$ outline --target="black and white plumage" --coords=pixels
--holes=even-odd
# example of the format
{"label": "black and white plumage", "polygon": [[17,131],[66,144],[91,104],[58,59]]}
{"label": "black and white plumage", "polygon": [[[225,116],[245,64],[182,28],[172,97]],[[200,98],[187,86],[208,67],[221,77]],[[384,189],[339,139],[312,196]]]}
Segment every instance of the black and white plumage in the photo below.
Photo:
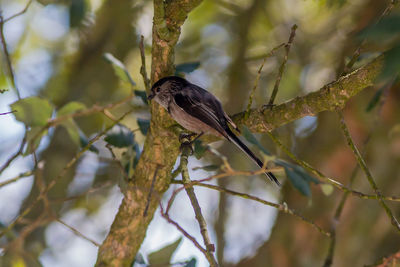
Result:
{"label": "black and white plumage", "polygon": [[[150,95],[147,98],[153,99],[163,106],[176,121],[185,128],[191,131],[199,134],[206,133],[224,137],[233,143],[247,155],[261,168],[263,167],[263,162],[235,135],[229,127],[229,125],[236,130],[240,131],[229,116],[225,113],[219,100],[213,95],[199,86],[195,85],[180,77],[174,76],[168,76],[159,80],[152,86]],[[270,172],[265,172],[265,175],[279,186],[280,184],[276,177]]]}

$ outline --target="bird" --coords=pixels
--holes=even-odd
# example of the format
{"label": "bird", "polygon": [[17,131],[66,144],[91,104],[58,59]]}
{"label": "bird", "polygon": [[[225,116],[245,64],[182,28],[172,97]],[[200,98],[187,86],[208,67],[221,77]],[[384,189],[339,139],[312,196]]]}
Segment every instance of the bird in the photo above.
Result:
{"label": "bird", "polygon": [[[194,84],[179,76],[168,76],[160,79],[154,83],[148,96],[148,100],[154,100],[164,108],[165,108],[173,119],[186,129],[197,134],[196,139],[203,134],[210,134],[224,138],[233,143],[261,168],[263,168],[263,163],[239,138],[230,128],[231,127],[240,133],[239,129],[236,125],[223,109],[220,101],[212,94],[206,90]],[[280,187],[280,183],[273,173],[266,170],[265,173],[266,177]]]}

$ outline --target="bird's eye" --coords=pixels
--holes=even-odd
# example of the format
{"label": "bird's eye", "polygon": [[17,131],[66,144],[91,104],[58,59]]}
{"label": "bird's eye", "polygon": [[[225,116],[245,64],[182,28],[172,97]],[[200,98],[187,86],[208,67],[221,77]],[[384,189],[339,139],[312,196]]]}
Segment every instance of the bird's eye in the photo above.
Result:
{"label": "bird's eye", "polygon": [[156,90],[157,93],[159,93],[160,89],[160,87],[157,87]]}

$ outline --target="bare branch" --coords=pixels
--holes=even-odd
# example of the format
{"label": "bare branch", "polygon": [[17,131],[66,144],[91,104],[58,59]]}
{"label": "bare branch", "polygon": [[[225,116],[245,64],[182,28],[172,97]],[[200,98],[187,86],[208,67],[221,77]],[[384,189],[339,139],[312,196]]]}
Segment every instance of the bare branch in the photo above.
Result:
{"label": "bare branch", "polygon": [[11,114],[16,112],[16,110],[12,110],[12,111],[1,113],[0,112],[0,117],[2,115],[6,115]]}
{"label": "bare branch", "polygon": [[21,99],[20,93],[16,85],[14,71],[12,65],[11,58],[9,53],[7,43],[4,34],[4,25],[6,21],[6,19],[5,21],[0,13],[0,38],[2,45],[3,51],[5,58],[6,63],[9,76],[10,76],[11,84],[17,95],[18,99]]}
{"label": "bare branch", "polygon": [[22,178],[25,178],[30,176],[34,174],[34,171],[31,170],[23,173],[22,173],[15,177],[7,180],[0,183],[0,188],[6,185],[10,184],[19,180]]}
{"label": "bare branch", "polygon": [[377,186],[375,181],[360,152],[354,143],[344,119],[343,113],[341,111],[337,111],[338,115],[339,115],[341,128],[343,132],[346,139],[347,143],[353,152],[356,158],[358,163],[365,174],[367,178],[370,185],[378,197],[379,204],[383,207],[386,213],[390,219],[393,226],[400,232],[400,224],[390,209],[386,204],[378,187]]}
{"label": "bare branch", "polygon": [[29,0],[23,10],[13,15],[6,19],[4,19],[4,23],[5,23],[25,13],[26,12],[33,1],[34,0]]}
{"label": "bare branch", "polygon": [[195,181],[192,181],[192,184],[195,185],[204,187],[208,188],[229,194],[243,198],[251,200],[256,201],[265,205],[273,207],[283,212],[294,216],[300,219],[315,228],[319,232],[328,237],[330,237],[330,233],[314,223],[314,222],[306,218],[295,211],[289,208],[286,203],[282,204],[275,203],[267,201],[257,197],[247,194],[238,192],[217,186],[215,185],[207,184]]}
{"label": "bare branch", "polygon": [[209,235],[206,222],[202,214],[200,206],[197,199],[193,188],[191,185],[191,181],[188,170],[187,166],[188,162],[188,158],[192,150],[190,141],[186,141],[189,143],[183,143],[182,152],[180,162],[182,173],[182,180],[185,187],[186,192],[190,200],[195,213],[196,220],[197,220],[199,225],[201,234],[203,238],[204,243],[206,247],[206,257],[211,267],[212,266],[218,266],[217,262],[214,256],[215,248],[214,244],[212,244]]}
{"label": "bare branch", "polygon": [[185,237],[192,241],[193,244],[206,256],[207,251],[197,242],[197,240],[188,233],[176,222],[172,220],[166,211],[165,213],[163,207],[160,202],[160,212],[163,218],[165,218],[169,223],[174,225]]}
{"label": "bare branch", "polygon": [[60,219],[57,219],[55,220],[69,229],[76,235],[88,241],[97,247],[98,247],[100,246],[101,245],[92,239],[88,237],[75,228],[69,225]]}
{"label": "bare branch", "polygon": [[[376,195],[371,195],[360,192],[347,187],[335,180],[329,177],[328,177],[318,170],[312,167],[312,166],[298,158],[286,147],[281,143],[277,137],[270,133],[268,134],[274,142],[276,144],[294,161],[301,166],[309,171],[315,175],[324,183],[330,184],[343,191],[349,193],[354,196],[364,199],[377,199],[380,198]],[[384,200],[395,201],[400,201],[400,197],[393,197],[381,196]]]}
{"label": "bare branch", "polygon": [[286,43],[284,43],[279,45],[274,48],[268,53],[264,56],[264,59],[258,70],[255,82],[252,90],[249,96],[248,104],[247,106],[246,113],[247,119],[252,105],[252,104],[255,92],[258,85],[262,70],[265,64],[267,59],[272,56],[273,56],[276,51]]}
{"label": "bare branch", "polygon": [[298,25],[294,24],[291,29],[291,31],[289,39],[286,45],[285,46],[286,53],[283,61],[279,69],[278,75],[276,79],[272,94],[271,95],[268,105],[271,106],[273,105],[275,98],[277,94],[282,76],[285,69],[286,64],[288,59],[288,57],[292,43],[294,39],[297,26]]}
{"label": "bare branch", "polygon": [[67,172],[78,160],[91,146],[95,142],[98,140],[118,123],[130,113],[133,111],[129,109],[129,111],[122,115],[117,122],[112,123],[112,124],[100,133],[90,140],[86,146],[80,151],[70,160],[59,174],[58,176],[51,180],[51,181],[44,190],[42,190],[35,200],[24,210],[20,212],[18,216],[2,231],[0,233],[0,238],[6,233],[10,231],[17,223],[33,209],[35,205],[41,201],[46,195]]}
{"label": "bare branch", "polygon": [[[381,71],[383,64],[383,56],[380,56],[368,64],[340,78],[336,81],[326,85],[319,90],[308,94],[304,96],[295,98],[279,105],[270,108],[266,107],[251,109],[247,121],[245,118],[246,111],[241,112],[232,116],[232,118],[237,125],[246,125],[252,132],[263,133],[270,131],[280,126],[301,118],[308,116],[314,116],[323,111],[335,111],[337,107],[343,107],[349,99],[357,94],[365,88],[374,84],[375,79]],[[213,141],[218,139],[207,136],[206,140],[203,136],[203,140]]]}
{"label": "bare branch", "polygon": [[150,81],[147,75],[146,66],[145,54],[144,43],[144,39],[143,35],[141,35],[141,39],[139,45],[139,46],[141,57],[142,64],[140,70],[141,75],[142,75],[146,91],[148,93],[150,89]]}

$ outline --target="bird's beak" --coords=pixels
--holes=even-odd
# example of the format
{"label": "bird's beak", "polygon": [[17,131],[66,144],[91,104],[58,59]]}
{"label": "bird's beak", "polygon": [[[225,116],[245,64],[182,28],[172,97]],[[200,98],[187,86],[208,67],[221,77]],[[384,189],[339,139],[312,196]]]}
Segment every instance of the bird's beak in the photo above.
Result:
{"label": "bird's beak", "polygon": [[148,100],[152,100],[155,96],[155,94],[151,92],[147,97]]}

